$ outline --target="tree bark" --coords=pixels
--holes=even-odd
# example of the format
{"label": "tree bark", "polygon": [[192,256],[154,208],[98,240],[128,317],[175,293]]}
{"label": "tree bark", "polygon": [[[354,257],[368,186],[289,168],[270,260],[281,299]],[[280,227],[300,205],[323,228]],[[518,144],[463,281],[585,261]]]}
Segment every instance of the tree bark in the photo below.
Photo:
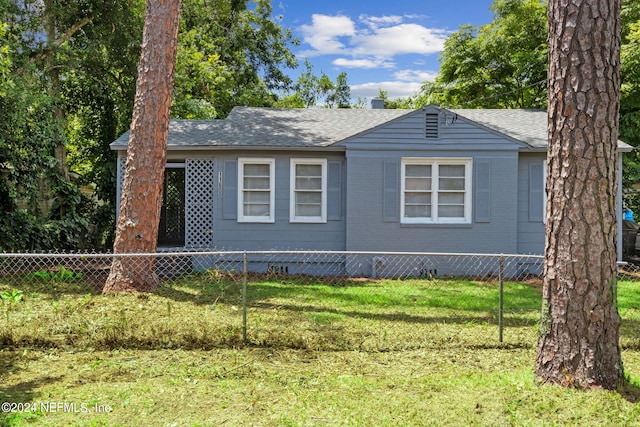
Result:
{"label": "tree bark", "polygon": [[[114,245],[114,254],[143,253],[155,253],[162,200],[162,191],[175,65],[180,5],[180,0],[147,0],[143,35],[141,59],[139,64],[137,85],[120,209]],[[160,283],[155,268],[155,259],[151,257],[114,257],[110,273],[105,284],[104,292],[121,291],[154,291]]]}
{"label": "tree bark", "polygon": [[620,0],[550,0],[548,9],[549,27],[548,112],[549,146],[548,158],[546,240],[543,287],[543,306],[535,372],[540,380],[569,387],[614,389],[624,377],[619,342],[619,318],[616,299],[617,180],[618,172],[617,147],[620,85],[619,69],[620,39]]}

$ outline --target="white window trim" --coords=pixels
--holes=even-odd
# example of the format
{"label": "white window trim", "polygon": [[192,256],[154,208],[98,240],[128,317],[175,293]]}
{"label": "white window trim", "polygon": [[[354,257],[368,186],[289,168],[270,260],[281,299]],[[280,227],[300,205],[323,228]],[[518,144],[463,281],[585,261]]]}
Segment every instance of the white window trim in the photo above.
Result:
{"label": "white window trim", "polygon": [[[311,158],[292,158],[290,161],[290,222],[295,223],[327,223],[327,159]],[[296,196],[296,166],[304,164],[309,165],[320,165],[322,178],[321,181],[321,212],[320,216],[296,216]]]}
{"label": "white window trim", "polygon": [[[401,223],[408,224],[470,224],[472,221],[472,158],[402,158],[401,167]],[[405,218],[406,170],[406,165],[412,164],[437,166],[444,165],[465,165],[464,218],[438,218],[438,189],[435,184],[440,182],[437,173],[438,167],[431,169],[435,174],[432,178],[432,218]]]}
{"label": "white window trim", "polygon": [[[237,210],[238,214],[237,221],[240,222],[267,223],[271,223],[275,222],[275,190],[274,186],[275,182],[275,159],[271,158],[238,158],[238,206]],[[244,216],[244,197],[245,193],[244,182],[244,169],[246,164],[266,164],[270,166],[269,169],[270,174],[269,179],[269,216]]]}

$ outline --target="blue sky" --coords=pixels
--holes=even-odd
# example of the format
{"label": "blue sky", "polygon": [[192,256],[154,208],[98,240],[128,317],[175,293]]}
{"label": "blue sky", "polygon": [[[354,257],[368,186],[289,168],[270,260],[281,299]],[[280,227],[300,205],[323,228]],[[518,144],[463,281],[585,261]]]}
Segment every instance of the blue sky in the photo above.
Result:
{"label": "blue sky", "polygon": [[438,72],[439,65],[438,60],[445,38],[463,24],[482,25],[492,22],[493,14],[489,9],[494,0],[371,0],[367,1],[357,0],[282,0],[273,2],[274,13],[284,27],[289,27],[301,41],[301,45],[292,49],[302,66],[291,74],[294,80],[303,69],[302,64],[305,58],[309,58],[317,75],[324,71],[333,81],[340,72],[346,71],[352,97],[370,99],[378,94],[379,89],[387,91],[390,98],[410,96],[415,93],[423,81],[432,79]]}

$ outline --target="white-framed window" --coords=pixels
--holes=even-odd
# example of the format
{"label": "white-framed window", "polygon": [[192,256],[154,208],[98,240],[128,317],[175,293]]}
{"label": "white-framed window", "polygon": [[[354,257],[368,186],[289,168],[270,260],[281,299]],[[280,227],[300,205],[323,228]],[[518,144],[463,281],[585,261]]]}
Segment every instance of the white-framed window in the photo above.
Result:
{"label": "white-framed window", "polygon": [[314,222],[319,223],[327,221],[327,159],[299,158],[292,158],[290,168],[290,222]]}
{"label": "white-framed window", "polygon": [[274,212],[275,192],[274,186],[275,180],[275,159],[271,158],[238,158],[238,187],[239,191],[238,200],[238,222],[275,222]]}
{"label": "white-framed window", "polygon": [[402,162],[401,183],[401,221],[408,224],[449,223],[471,223],[472,160],[468,158],[403,158]]}

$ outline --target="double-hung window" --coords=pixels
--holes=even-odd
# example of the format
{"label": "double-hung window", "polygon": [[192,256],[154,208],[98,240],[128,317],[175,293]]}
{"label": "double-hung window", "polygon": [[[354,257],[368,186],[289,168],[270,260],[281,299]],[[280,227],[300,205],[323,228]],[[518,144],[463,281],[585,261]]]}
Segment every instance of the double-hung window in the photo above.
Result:
{"label": "double-hung window", "polygon": [[326,222],[327,218],[327,163],[326,159],[291,159],[290,212],[290,222]]}
{"label": "double-hung window", "polygon": [[237,161],[239,166],[238,181],[239,194],[238,201],[238,222],[274,222],[274,204],[275,160],[271,158],[241,158]]}
{"label": "double-hung window", "polygon": [[403,223],[415,224],[428,223],[471,223],[471,159],[447,158],[404,158],[402,162],[401,218]]}

